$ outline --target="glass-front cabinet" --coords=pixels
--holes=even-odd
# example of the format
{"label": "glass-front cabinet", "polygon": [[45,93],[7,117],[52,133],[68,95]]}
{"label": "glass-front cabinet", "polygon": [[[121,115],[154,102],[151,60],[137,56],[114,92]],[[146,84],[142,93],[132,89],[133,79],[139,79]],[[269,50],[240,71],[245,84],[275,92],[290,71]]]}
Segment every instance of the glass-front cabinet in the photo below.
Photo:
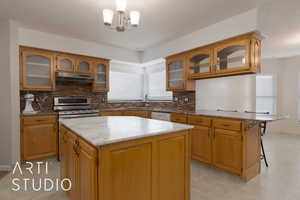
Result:
{"label": "glass-front cabinet", "polygon": [[76,61],[75,57],[69,55],[65,55],[61,54],[62,55],[57,55],[56,58],[56,71],[63,72],[73,72],[75,71]]}
{"label": "glass-front cabinet", "polygon": [[21,75],[20,86],[21,90],[31,90],[50,91],[55,88],[54,67],[54,54],[45,51],[27,48],[21,48],[20,54],[21,70],[20,69]]}
{"label": "glass-front cabinet", "polygon": [[99,60],[95,62],[94,67],[95,78],[94,81],[94,91],[97,92],[105,92],[109,91],[109,62],[106,60]]}
{"label": "glass-front cabinet", "polygon": [[194,76],[200,77],[204,77],[212,74],[213,71],[214,73],[213,62],[213,53],[212,49],[208,48],[204,48],[206,49],[199,49],[191,51],[188,56],[187,60],[189,69],[189,73],[193,75]]}
{"label": "glass-front cabinet", "polygon": [[88,74],[93,73],[93,62],[90,60],[83,58],[79,58],[77,61],[76,70],[75,68],[76,72],[81,73],[86,73]]}
{"label": "glass-front cabinet", "polygon": [[166,60],[166,73],[167,87],[166,87],[168,91],[177,91],[194,90],[194,84],[193,82],[192,84],[190,80],[188,80],[188,76],[186,60],[186,55],[180,54],[182,55],[177,55],[168,57]]}
{"label": "glass-front cabinet", "polygon": [[223,73],[239,71],[244,70],[249,70],[250,68],[250,40],[242,40],[240,41],[231,42],[219,46],[214,49],[214,53],[216,69],[216,73]]}

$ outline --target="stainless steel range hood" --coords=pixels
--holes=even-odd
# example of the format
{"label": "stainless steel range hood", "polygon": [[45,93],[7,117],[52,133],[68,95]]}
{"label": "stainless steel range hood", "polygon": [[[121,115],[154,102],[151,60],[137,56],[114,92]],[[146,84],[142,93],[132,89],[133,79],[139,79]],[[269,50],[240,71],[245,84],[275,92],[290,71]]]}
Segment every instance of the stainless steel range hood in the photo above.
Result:
{"label": "stainless steel range hood", "polygon": [[92,82],[94,80],[94,76],[93,75],[83,74],[72,73],[60,72],[56,72],[56,79],[58,80],[62,80],[77,81],[75,80],[81,81]]}

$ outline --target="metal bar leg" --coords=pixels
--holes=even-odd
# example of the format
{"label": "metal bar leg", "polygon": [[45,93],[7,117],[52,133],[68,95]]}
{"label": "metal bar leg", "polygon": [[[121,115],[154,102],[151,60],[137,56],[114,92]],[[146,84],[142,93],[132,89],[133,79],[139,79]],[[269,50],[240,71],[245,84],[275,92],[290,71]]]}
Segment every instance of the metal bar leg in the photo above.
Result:
{"label": "metal bar leg", "polygon": [[261,147],[263,155],[262,154],[266,167],[269,167],[269,165],[267,161],[264,148],[263,144],[263,140],[261,138]]}

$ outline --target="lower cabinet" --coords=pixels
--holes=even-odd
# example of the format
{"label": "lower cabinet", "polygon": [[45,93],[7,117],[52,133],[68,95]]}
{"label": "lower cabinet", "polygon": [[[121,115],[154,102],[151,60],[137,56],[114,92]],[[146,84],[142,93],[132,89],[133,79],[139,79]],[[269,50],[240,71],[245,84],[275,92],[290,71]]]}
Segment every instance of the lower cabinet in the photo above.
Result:
{"label": "lower cabinet", "polygon": [[93,147],[85,142],[74,134],[69,131],[63,127],[61,127],[60,132],[62,140],[60,143],[61,167],[61,179],[68,178],[71,180],[72,185],[71,189],[68,193],[71,200],[86,200],[84,199],[93,200],[97,200],[98,196],[97,189],[97,181],[98,177],[97,172],[97,150]]}
{"label": "lower cabinet", "polygon": [[25,116],[21,117],[21,161],[27,161],[34,160],[57,155],[57,119],[56,115],[51,115],[47,116],[43,115],[44,116]]}
{"label": "lower cabinet", "polygon": [[241,176],[247,181],[254,177],[260,173],[260,137],[259,122],[251,120],[240,120],[217,118],[210,118],[202,116],[188,115],[188,123],[195,126],[195,128],[191,130],[191,149],[192,159],[200,161],[208,164],[233,174]]}
{"label": "lower cabinet", "polygon": [[197,126],[192,130],[191,129],[191,133],[192,141],[191,139],[192,155],[192,159],[195,159],[206,163],[211,164],[212,160],[212,147],[211,132],[211,128],[207,127]]}
{"label": "lower cabinet", "polygon": [[101,173],[99,181],[99,199],[104,200],[188,200],[190,191],[190,155],[189,134],[187,130],[182,132],[172,133],[168,135],[157,136],[154,138],[146,138],[103,146],[100,150],[99,161],[100,159],[100,169]]}
{"label": "lower cabinet", "polygon": [[242,150],[243,152],[242,146],[241,133],[239,132],[220,129],[215,129],[214,131],[213,148],[213,164],[217,167],[221,168],[229,172],[234,173],[240,175],[242,174]]}

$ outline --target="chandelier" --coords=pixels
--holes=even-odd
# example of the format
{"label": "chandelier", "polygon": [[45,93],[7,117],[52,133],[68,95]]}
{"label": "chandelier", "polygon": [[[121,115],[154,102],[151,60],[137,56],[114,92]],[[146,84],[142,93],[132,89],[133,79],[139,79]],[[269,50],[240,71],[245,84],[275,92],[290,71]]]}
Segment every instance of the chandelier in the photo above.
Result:
{"label": "chandelier", "polygon": [[132,11],[128,14],[127,12],[126,14],[126,8],[127,4],[126,0],[116,0],[116,9],[115,14],[113,10],[109,9],[104,9],[103,12],[103,17],[104,25],[119,32],[124,32],[125,30],[129,30],[133,28],[135,28],[139,26],[140,16],[140,12],[136,11]]}

